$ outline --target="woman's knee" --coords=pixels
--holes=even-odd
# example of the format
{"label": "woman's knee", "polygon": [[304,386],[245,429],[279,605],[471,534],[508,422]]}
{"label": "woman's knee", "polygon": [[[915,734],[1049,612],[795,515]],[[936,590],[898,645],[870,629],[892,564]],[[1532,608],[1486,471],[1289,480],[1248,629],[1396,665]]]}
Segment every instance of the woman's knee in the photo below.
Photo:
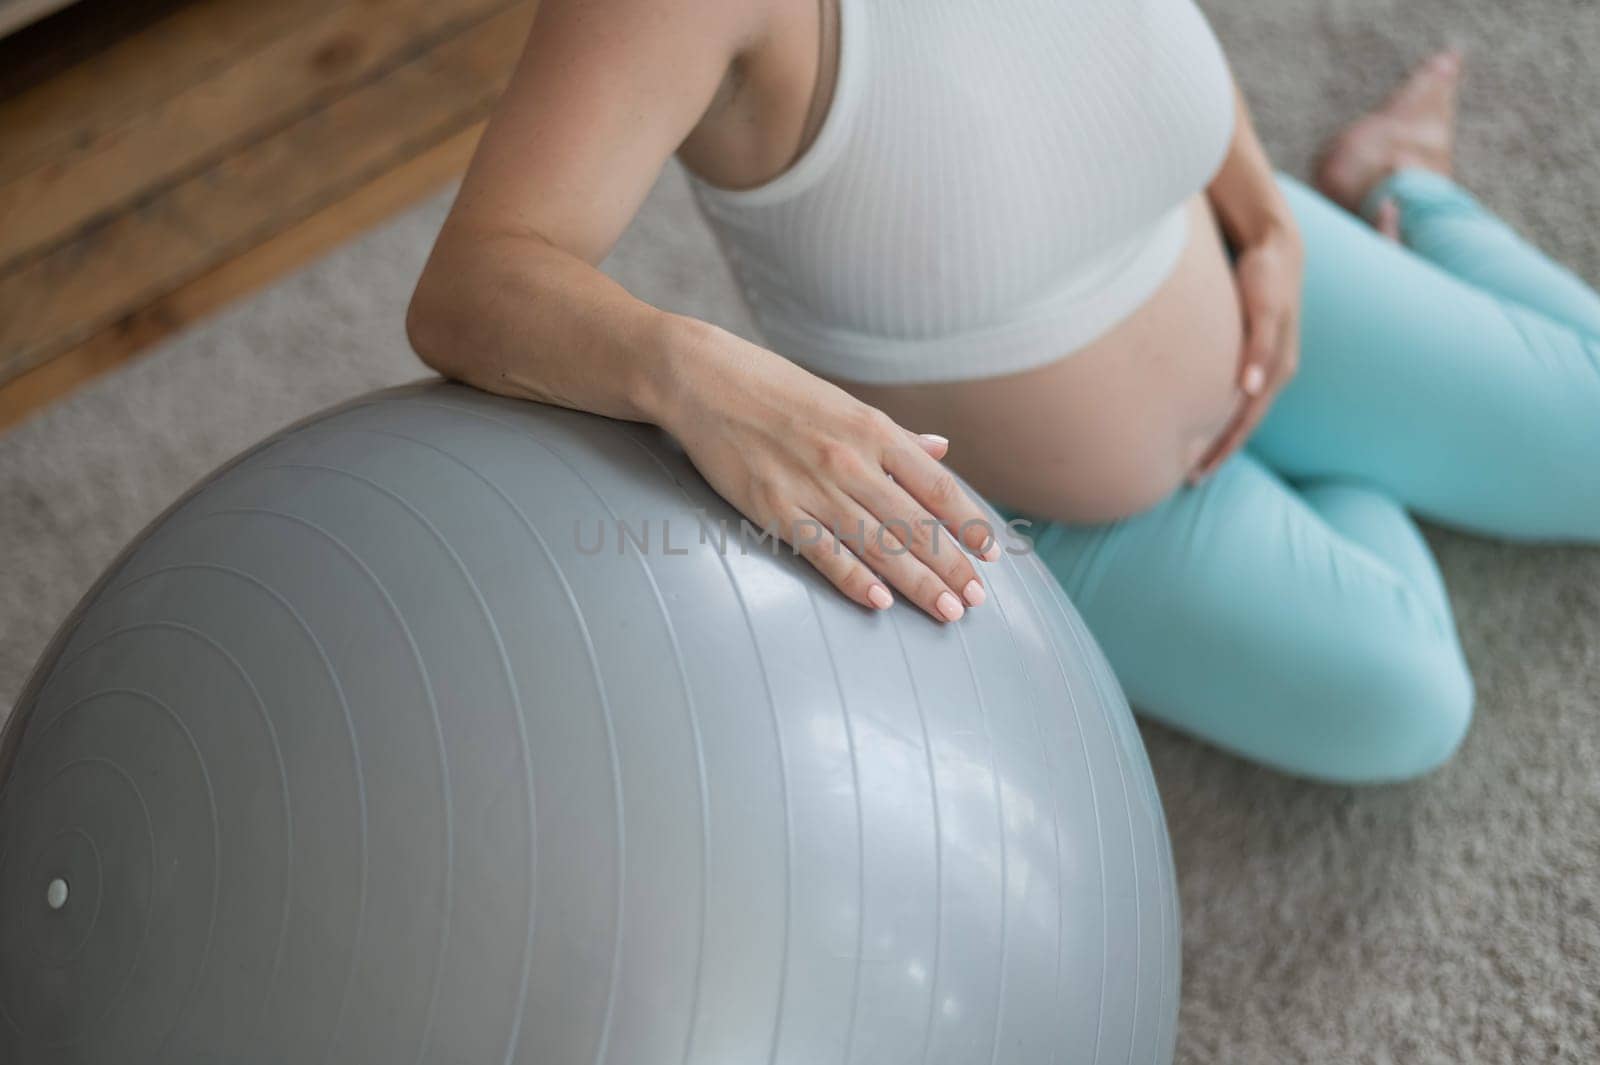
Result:
{"label": "woman's knee", "polygon": [[1459,747],[1469,729],[1474,701],[1474,684],[1454,636],[1430,634],[1370,644],[1359,660],[1349,662],[1349,688],[1337,695],[1346,716],[1338,756],[1327,761],[1328,777],[1345,783],[1375,783],[1408,780],[1428,774],[1445,764]]}

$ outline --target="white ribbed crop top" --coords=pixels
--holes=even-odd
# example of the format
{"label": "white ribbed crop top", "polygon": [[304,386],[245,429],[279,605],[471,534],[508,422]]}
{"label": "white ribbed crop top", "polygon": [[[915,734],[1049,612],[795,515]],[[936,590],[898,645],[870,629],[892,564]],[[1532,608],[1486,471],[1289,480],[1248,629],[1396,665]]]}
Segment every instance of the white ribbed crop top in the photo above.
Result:
{"label": "white ribbed crop top", "polygon": [[840,378],[875,383],[946,381],[1011,373],[1043,365],[1084,346],[1141,305],[1169,274],[1187,239],[1186,200],[1208,182],[1226,154],[1234,117],[1230,75],[1216,39],[1192,0],[840,0],[838,73],[830,108],[815,139],[796,163],[765,185],[739,190],[721,189],[690,174],[691,187],[771,348],[803,365]]}

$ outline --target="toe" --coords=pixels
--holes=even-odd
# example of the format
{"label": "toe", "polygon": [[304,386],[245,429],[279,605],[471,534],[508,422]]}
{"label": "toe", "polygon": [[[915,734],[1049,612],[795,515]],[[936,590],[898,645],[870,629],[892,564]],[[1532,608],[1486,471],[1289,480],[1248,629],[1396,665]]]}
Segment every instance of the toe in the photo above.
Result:
{"label": "toe", "polygon": [[1446,113],[1451,109],[1461,66],[1461,54],[1456,48],[1448,48],[1432,55],[1411,72],[1392,97],[1387,109],[1394,113],[1411,116]]}

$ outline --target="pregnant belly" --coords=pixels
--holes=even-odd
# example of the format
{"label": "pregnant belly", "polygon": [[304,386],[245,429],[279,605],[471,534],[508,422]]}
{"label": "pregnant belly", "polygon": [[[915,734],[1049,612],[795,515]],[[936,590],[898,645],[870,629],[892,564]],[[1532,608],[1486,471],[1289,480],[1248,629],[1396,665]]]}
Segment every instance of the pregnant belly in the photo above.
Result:
{"label": "pregnant belly", "polygon": [[1126,516],[1154,505],[1176,488],[1230,418],[1239,399],[1235,386],[1242,333],[1240,312],[1230,264],[1204,195],[1196,195],[1189,205],[1189,238],[1175,268],[1159,289],[1129,317],[1085,347],[1043,367],[1013,375],[948,383],[884,386],[837,382],[913,431],[939,433],[952,439],[948,463],[986,497],[1043,519],[1098,523]]}

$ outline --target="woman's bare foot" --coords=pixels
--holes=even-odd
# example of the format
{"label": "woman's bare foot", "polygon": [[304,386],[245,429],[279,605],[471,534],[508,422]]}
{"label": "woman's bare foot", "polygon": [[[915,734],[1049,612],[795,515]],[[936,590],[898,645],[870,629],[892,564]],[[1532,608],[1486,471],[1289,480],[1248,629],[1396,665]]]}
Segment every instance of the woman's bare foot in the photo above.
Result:
{"label": "woman's bare foot", "polygon": [[[1325,148],[1316,169],[1315,186],[1328,197],[1356,214],[1371,188],[1398,169],[1416,166],[1450,176],[1452,164],[1456,94],[1461,70],[1461,53],[1452,47],[1437,53],[1419,65],[1383,105],[1352,123],[1332,139]],[[1378,229],[1398,239],[1399,216],[1393,201],[1379,205]]]}

